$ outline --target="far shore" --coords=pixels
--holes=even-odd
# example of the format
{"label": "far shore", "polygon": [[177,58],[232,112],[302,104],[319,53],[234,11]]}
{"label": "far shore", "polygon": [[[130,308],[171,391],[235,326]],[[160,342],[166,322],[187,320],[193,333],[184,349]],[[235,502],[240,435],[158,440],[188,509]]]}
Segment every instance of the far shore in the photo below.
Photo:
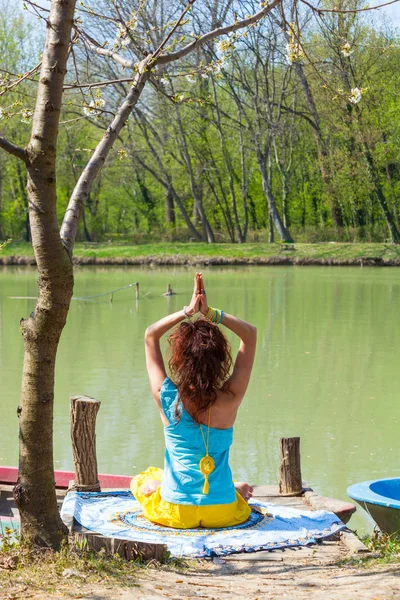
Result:
{"label": "far shore", "polygon": [[[272,266],[379,266],[400,266],[400,246],[388,243],[338,243],[332,242],[313,244],[269,244],[259,243],[235,244],[172,243],[133,245],[114,243],[77,243],[74,250],[73,263],[79,265],[137,266],[141,265],[158,266],[247,266],[251,265]],[[0,266],[36,265],[32,247],[28,243],[12,242],[0,251]]]}

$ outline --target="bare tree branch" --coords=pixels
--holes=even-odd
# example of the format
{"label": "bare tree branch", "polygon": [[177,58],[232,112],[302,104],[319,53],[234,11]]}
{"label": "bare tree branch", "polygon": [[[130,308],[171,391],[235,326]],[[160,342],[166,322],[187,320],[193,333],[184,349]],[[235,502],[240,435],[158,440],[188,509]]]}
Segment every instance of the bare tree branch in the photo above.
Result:
{"label": "bare tree branch", "polygon": [[37,65],[23,75],[19,77],[14,81],[8,84],[6,84],[6,88],[1,92],[0,91],[0,96],[1,96],[8,92],[19,84],[26,79],[28,79],[32,81],[36,81],[30,79],[30,76],[36,72],[40,69],[42,63],[40,61]]}
{"label": "bare tree branch", "polygon": [[79,89],[88,88],[89,90],[92,88],[102,87],[113,84],[126,83],[132,83],[133,79],[131,76],[130,78],[118,79],[101,81],[101,82],[76,84],[69,84],[64,86],[64,91],[75,89]]}
{"label": "bare tree branch", "polygon": [[153,58],[157,58],[161,54],[162,50],[171,38],[175,32],[181,24],[184,17],[187,13],[192,7],[196,0],[190,0],[171,30],[167,35],[153,54]]}
{"label": "bare tree branch", "polygon": [[10,154],[22,160],[27,164],[28,160],[26,153],[24,149],[10,142],[5,138],[1,136],[0,137],[0,148],[1,148],[6,151]]}
{"label": "bare tree branch", "polygon": [[124,58],[119,54],[113,50],[109,50],[100,46],[85,32],[81,32],[84,43],[89,49],[98,54],[106,57],[111,58],[125,68],[133,69],[137,63],[131,61]]}
{"label": "bare tree branch", "polygon": [[75,187],[70,199],[61,228],[60,233],[61,238],[66,249],[71,255],[75,240],[82,211],[91,186],[93,181],[101,169],[114,143],[136,104],[149,77],[148,64],[150,58],[146,58],[138,65],[138,69],[132,87],[117,112],[112,122],[108,127],[83,171]]}
{"label": "bare tree branch", "polygon": [[167,64],[182,58],[207,42],[221,36],[255,24],[269,13],[272,9],[281,4],[282,0],[273,0],[270,4],[252,16],[224,27],[217,28],[212,31],[205,34],[179,50],[173,53],[162,55],[156,58],[152,64],[153,65]]}
{"label": "bare tree branch", "polygon": [[390,5],[399,2],[400,0],[391,0],[388,2],[371,7],[367,5],[365,7],[357,9],[340,9],[336,8],[332,9],[321,9],[312,5],[306,0],[299,0],[302,2],[315,12],[319,14],[322,13],[338,13],[342,14],[351,13],[357,13],[379,9]]}

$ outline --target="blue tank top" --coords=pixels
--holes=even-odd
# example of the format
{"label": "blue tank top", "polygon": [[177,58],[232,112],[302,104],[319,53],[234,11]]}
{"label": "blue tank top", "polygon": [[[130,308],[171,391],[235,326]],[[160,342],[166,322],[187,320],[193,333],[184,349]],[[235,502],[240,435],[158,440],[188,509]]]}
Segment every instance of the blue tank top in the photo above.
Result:
{"label": "blue tank top", "polygon": [[[236,493],[229,464],[229,449],[232,443],[233,435],[233,427],[226,429],[210,428],[208,453],[215,460],[215,469],[209,476],[209,494],[203,494],[204,476],[200,471],[199,465],[200,461],[206,454],[205,446],[199,424],[195,422],[180,402],[178,411],[181,419],[176,418],[176,408],[178,401],[178,391],[176,386],[168,377],[164,380],[160,393],[160,398],[163,411],[170,424],[164,428],[166,447],[164,465],[164,474],[161,489],[161,495],[164,500],[175,504],[204,505],[227,504],[236,501]],[[202,426],[205,439],[207,440],[207,426]]]}

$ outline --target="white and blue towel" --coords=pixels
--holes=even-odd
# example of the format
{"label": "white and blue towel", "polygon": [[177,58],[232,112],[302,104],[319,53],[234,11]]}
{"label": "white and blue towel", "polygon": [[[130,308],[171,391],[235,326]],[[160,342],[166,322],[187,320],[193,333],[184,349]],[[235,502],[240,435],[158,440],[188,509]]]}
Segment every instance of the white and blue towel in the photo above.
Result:
{"label": "white and blue towel", "polygon": [[221,556],[241,552],[252,552],[307,545],[333,535],[345,526],[335,514],[325,511],[312,511],[292,509],[288,507],[251,500],[249,503],[252,509],[249,519],[241,525],[217,529],[174,529],[152,523],[143,516],[141,507],[129,491],[116,491],[95,493],[71,492],[66,496],[62,507],[61,516],[66,519],[72,516],[84,527],[105,536],[149,543],[161,543],[166,545],[171,556],[199,558],[214,556]]}

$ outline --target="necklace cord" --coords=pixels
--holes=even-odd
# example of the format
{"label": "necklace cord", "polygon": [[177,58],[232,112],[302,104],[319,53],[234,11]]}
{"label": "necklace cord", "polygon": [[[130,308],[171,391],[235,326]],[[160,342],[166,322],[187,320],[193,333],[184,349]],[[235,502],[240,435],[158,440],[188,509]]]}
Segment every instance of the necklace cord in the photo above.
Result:
{"label": "necklace cord", "polygon": [[204,435],[203,428],[201,422],[199,425],[205,448],[206,454],[200,461],[199,468],[200,466],[200,471],[205,477],[203,489],[203,494],[208,494],[209,490],[209,484],[208,479],[209,475],[213,472],[215,468],[215,464],[213,458],[209,456],[208,450],[209,444],[210,426],[211,410],[210,406],[208,416],[208,421],[207,442]]}

